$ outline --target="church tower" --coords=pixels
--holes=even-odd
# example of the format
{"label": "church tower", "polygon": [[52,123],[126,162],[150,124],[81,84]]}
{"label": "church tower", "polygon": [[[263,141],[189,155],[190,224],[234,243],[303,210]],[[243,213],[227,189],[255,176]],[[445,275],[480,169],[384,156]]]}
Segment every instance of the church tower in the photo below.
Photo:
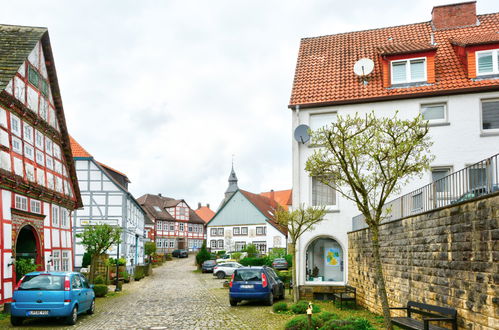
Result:
{"label": "church tower", "polygon": [[228,179],[229,184],[228,187],[225,192],[225,196],[221,203],[219,207],[219,209],[230,199],[235,192],[239,189],[237,184],[238,180],[235,172],[233,164],[232,165],[231,172]]}

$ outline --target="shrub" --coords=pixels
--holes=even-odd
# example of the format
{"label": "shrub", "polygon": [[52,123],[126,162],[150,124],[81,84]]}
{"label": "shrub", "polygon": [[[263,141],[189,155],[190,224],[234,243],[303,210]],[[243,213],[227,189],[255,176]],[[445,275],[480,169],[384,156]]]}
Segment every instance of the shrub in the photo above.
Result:
{"label": "shrub", "polygon": [[329,321],[330,320],[336,320],[340,318],[337,314],[330,312],[325,311],[325,312],[320,313],[318,316],[324,323]]}
{"label": "shrub", "polygon": [[30,272],[36,271],[37,265],[31,260],[33,259],[18,258],[15,263],[15,270],[17,274],[18,278],[20,278],[26,274]]}
{"label": "shrub", "polygon": [[292,267],[293,263],[293,255],[289,254],[288,253],[285,257],[286,260],[288,264],[288,267]]}
{"label": "shrub", "polygon": [[85,252],[83,256],[82,263],[82,268],[87,268],[91,263],[91,254],[89,252]]}
{"label": "shrub", "polygon": [[122,271],[124,272],[120,272],[120,278],[122,278],[123,279],[125,283],[129,283],[130,281],[130,276],[127,271]]}
{"label": "shrub", "polygon": [[254,244],[248,244],[244,250],[244,252],[247,252],[249,258],[253,258],[257,256],[258,254],[258,250]]}
{"label": "shrub", "polygon": [[[290,309],[294,314],[306,314],[306,312],[308,308],[308,302],[306,301],[298,301],[297,303],[292,305]],[[312,310],[313,314],[321,313],[320,312],[321,310],[319,306],[315,304],[312,304]]]}
{"label": "shrub", "polygon": [[285,283],[290,283],[290,282],[292,278],[292,272],[288,270],[286,271],[276,271],[276,273],[281,280]]}
{"label": "shrub", "polygon": [[106,296],[108,292],[108,288],[107,285],[103,284],[95,284],[93,289],[96,297],[102,297]]}
{"label": "shrub", "polygon": [[[118,266],[125,266],[126,264],[126,259],[124,258],[119,258],[118,261]],[[108,260],[108,264],[111,265],[117,266],[116,265],[116,259],[112,258],[109,258]]]}
{"label": "shrub", "polygon": [[174,258],[172,258],[172,255],[173,254],[169,253],[167,254],[166,254],[165,259],[166,261],[170,261]]}
{"label": "shrub", "polygon": [[332,319],[324,323],[320,330],[372,330],[376,329],[365,319],[361,318],[351,318],[343,320]]}
{"label": "shrub", "polygon": [[144,268],[141,266],[136,266],[134,272],[134,278],[137,282],[138,281],[143,278],[144,278],[145,274],[144,272]]}
{"label": "shrub", "polygon": [[287,330],[309,330],[316,329],[322,326],[322,320],[316,316],[312,316],[312,327],[309,326],[309,323],[307,315],[301,315],[292,319],[286,323],[285,328]]}
{"label": "shrub", "polygon": [[269,257],[263,257],[259,258],[253,257],[246,257],[238,261],[244,266],[262,266],[266,265],[267,266],[271,266],[272,262]]}
{"label": "shrub", "polygon": [[105,280],[103,276],[101,275],[99,275],[94,278],[94,284],[98,285],[103,284],[105,284]]}
{"label": "shrub", "polygon": [[273,305],[273,311],[276,312],[284,312],[288,311],[288,307],[286,303],[284,302],[278,302]]}
{"label": "shrub", "polygon": [[285,258],[286,254],[286,249],[284,248],[274,248],[269,252],[268,256],[273,260],[276,258]]}
{"label": "shrub", "polygon": [[204,242],[200,250],[196,255],[196,262],[198,266],[200,266],[202,265],[204,261],[210,260],[211,256],[206,247],[206,242]]}
{"label": "shrub", "polygon": [[236,259],[234,260],[239,261],[242,255],[242,253],[240,252],[233,252],[235,253],[231,253],[233,254],[231,255],[233,259]]}
{"label": "shrub", "polygon": [[222,256],[226,254],[226,251],[225,250],[221,250],[216,252],[217,256]]}

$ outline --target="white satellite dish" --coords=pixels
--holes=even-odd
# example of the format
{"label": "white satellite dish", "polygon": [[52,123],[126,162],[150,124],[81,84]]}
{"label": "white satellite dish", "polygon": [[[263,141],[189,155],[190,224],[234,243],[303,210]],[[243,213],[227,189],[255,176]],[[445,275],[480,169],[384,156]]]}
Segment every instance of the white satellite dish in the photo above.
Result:
{"label": "white satellite dish", "polygon": [[374,68],[374,61],[368,58],[360,58],[354,65],[354,73],[359,76],[364,77],[368,75],[372,72]]}

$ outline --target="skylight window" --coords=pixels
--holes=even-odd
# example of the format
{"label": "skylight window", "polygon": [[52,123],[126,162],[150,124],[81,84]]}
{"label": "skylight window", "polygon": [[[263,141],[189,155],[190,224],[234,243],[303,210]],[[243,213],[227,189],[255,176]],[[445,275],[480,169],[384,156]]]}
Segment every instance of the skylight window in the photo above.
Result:
{"label": "skylight window", "polygon": [[391,62],[391,80],[392,84],[400,84],[418,82],[422,82],[427,80],[426,65],[426,58],[414,58],[416,59],[399,60]]}
{"label": "skylight window", "polygon": [[160,207],[156,206],[152,207],[158,212],[161,212],[162,211]]}

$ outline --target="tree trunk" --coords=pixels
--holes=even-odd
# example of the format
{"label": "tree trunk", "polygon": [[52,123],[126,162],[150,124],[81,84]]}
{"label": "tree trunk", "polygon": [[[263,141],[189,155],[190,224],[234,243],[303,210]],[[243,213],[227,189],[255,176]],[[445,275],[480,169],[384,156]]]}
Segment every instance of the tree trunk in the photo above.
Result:
{"label": "tree trunk", "polygon": [[377,286],[378,296],[380,297],[381,301],[384,319],[384,325],[387,330],[392,330],[391,319],[388,300],[385,284],[382,267],[380,255],[379,236],[379,227],[375,226],[370,227],[371,235],[371,241],[372,245],[375,268],[375,278]]}
{"label": "tree trunk", "polygon": [[90,271],[89,276],[89,281],[90,283],[94,283],[96,267],[97,256],[95,255],[91,255]]}
{"label": "tree trunk", "polygon": [[291,244],[290,242],[291,251],[292,249],[291,253],[293,256],[292,275],[293,295],[293,300],[295,304],[299,299],[299,289],[297,279],[297,272],[296,267],[297,269],[297,263],[296,244],[297,243],[293,242]]}

